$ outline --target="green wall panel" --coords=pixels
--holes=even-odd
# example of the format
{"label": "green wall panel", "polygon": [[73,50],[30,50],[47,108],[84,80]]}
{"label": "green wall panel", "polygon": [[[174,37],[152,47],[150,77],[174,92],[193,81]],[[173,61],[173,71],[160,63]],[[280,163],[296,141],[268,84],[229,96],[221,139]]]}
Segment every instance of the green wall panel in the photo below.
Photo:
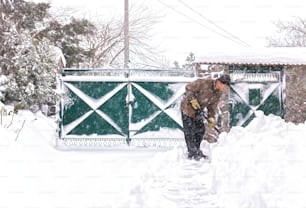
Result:
{"label": "green wall panel", "polygon": [[165,101],[166,101],[173,96],[174,92],[170,89],[169,88],[169,84],[171,83],[163,82],[137,82],[138,86],[139,85],[159,98]]}
{"label": "green wall panel", "polygon": [[150,122],[137,132],[137,134],[152,131],[158,131],[162,128],[166,128],[181,129],[182,131],[182,127],[175,122],[174,122],[172,118],[169,117],[166,113],[162,112]]}
{"label": "green wall panel", "polygon": [[153,114],[157,111],[161,110],[149,99],[137,89],[133,86],[132,88],[132,92],[134,96],[134,101],[132,104],[132,115],[131,122],[133,123],[137,123],[143,120],[143,119],[147,119]]}
{"label": "green wall panel", "polygon": [[104,103],[104,104],[99,107],[99,111],[100,110],[112,119],[121,129],[124,134],[128,134],[128,122],[129,124],[128,115],[128,108],[126,104],[127,88],[125,87],[119,91]]}
{"label": "green wall panel", "polygon": [[68,100],[63,110],[63,117],[62,119],[63,125],[66,125],[72,122],[80,117],[92,109],[81,99],[69,89],[68,90],[67,94]]}
{"label": "green wall panel", "polygon": [[233,77],[235,77],[235,73],[238,75],[237,79],[232,82],[230,92],[230,126],[237,126],[235,125],[247,126],[252,120],[255,116],[255,111],[259,110],[263,111],[265,115],[272,114],[277,115],[282,117],[283,115],[282,79],[281,76],[283,68],[282,66],[244,66],[230,66],[229,70]]}
{"label": "green wall panel", "polygon": [[105,94],[109,92],[121,83],[115,82],[82,82],[78,81],[80,82],[73,82],[72,84],[83,92],[87,95],[95,99],[98,99],[105,95]]}
{"label": "green wall panel", "polygon": [[265,114],[266,115],[272,114],[283,117],[283,106],[278,94],[277,89],[265,100],[265,101],[258,109],[258,110],[262,110]]}
{"label": "green wall panel", "polygon": [[[232,99],[232,101],[229,106],[230,106],[230,126],[236,126],[248,116],[251,110],[251,108],[240,98],[238,94],[231,90],[231,94],[233,99],[234,96],[234,100]],[[235,96],[232,94],[236,94]]]}
{"label": "green wall panel", "polygon": [[239,124],[242,126],[247,126],[248,124],[255,116],[254,112],[257,110],[263,111],[265,115],[273,114],[283,117],[283,109],[282,102],[281,98],[279,94],[280,87],[277,87],[272,94],[271,94],[263,101],[262,93],[258,90],[250,89],[249,93],[249,103],[245,103],[238,93],[233,90],[230,91],[230,101],[231,99],[230,108],[230,126],[236,126]]}
{"label": "green wall panel", "polygon": [[122,134],[119,132],[112,126],[107,122],[99,115],[95,112],[94,112],[89,116],[77,126],[72,130],[68,133],[70,134],[77,135],[99,135],[118,134]]}

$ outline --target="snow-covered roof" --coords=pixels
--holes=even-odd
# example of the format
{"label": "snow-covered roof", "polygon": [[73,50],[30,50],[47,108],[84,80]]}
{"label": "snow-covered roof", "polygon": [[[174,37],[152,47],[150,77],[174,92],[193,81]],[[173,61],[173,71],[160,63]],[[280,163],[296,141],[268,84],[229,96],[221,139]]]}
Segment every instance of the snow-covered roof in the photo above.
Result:
{"label": "snow-covered roof", "polygon": [[221,50],[215,51],[217,50],[207,50],[203,49],[203,52],[196,57],[195,63],[206,64],[229,64],[242,65],[240,64],[247,65],[306,65],[306,47],[272,47],[270,48],[236,48]]}

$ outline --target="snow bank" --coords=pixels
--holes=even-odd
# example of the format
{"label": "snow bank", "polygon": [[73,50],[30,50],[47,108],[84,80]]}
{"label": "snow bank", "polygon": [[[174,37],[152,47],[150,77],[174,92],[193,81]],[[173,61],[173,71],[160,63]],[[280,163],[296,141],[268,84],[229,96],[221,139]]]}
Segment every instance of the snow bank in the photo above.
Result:
{"label": "snow bank", "polygon": [[268,116],[264,116],[262,112],[257,112],[256,117],[250,125],[245,128],[233,128],[229,134],[224,136],[213,152],[214,159],[212,164],[215,171],[215,181],[213,186],[218,196],[221,207],[289,207],[305,207],[306,201],[305,197],[306,189],[306,154],[305,150],[306,144],[305,138],[306,132],[305,124],[295,125],[291,123],[286,123],[278,117],[272,115]]}
{"label": "snow bank", "polygon": [[212,163],[190,161],[185,159],[185,147],[178,147],[173,150],[159,155],[149,162],[146,169],[129,193],[129,200],[124,203],[129,204],[133,207],[212,207],[240,208],[291,207],[299,208],[305,207],[306,201],[305,197],[306,191],[306,157],[305,146],[306,124],[295,125],[291,123],[286,123],[279,117],[273,115],[265,116],[260,110],[250,125],[245,128],[235,126],[228,134],[222,133],[218,143],[212,146]]}

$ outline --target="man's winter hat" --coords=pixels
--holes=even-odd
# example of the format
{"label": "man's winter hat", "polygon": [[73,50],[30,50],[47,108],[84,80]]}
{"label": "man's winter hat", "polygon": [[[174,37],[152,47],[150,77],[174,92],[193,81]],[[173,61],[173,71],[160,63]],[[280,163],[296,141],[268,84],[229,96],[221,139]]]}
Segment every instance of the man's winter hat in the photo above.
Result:
{"label": "man's winter hat", "polygon": [[230,80],[231,82],[230,77],[228,74],[222,74],[224,75],[220,75],[222,76],[217,79],[218,80],[222,83],[229,86],[230,84]]}

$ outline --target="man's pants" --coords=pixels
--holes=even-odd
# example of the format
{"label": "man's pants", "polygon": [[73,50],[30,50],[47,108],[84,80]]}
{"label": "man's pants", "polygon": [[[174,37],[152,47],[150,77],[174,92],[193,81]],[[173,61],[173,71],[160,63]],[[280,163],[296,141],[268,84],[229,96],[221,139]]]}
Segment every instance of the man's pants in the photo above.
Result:
{"label": "man's pants", "polygon": [[190,156],[194,156],[200,152],[200,145],[204,135],[205,131],[205,126],[202,120],[189,117],[190,116],[184,115],[182,112],[182,117],[184,133],[186,143],[189,157]]}

